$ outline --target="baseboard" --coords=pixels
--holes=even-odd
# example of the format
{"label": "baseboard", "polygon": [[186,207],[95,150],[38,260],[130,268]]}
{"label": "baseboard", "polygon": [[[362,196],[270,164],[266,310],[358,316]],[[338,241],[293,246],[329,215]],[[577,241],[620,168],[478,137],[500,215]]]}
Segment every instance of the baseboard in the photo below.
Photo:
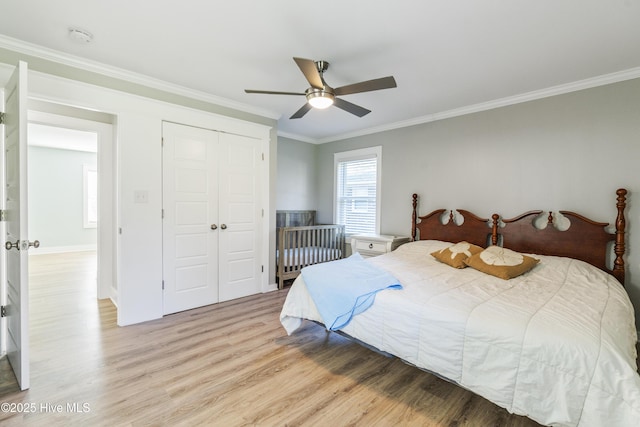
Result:
{"label": "baseboard", "polygon": [[274,283],[267,285],[267,288],[262,292],[264,293],[278,290],[278,286],[277,283]]}
{"label": "baseboard", "polygon": [[112,297],[107,298],[110,299],[110,300],[116,308],[117,310],[118,306],[117,301],[115,297],[112,296]]}
{"label": "baseboard", "polygon": [[93,251],[97,251],[97,245],[74,245],[72,246],[43,247],[36,248],[38,249],[32,248],[29,251],[29,255],[47,254],[62,253],[72,252]]}

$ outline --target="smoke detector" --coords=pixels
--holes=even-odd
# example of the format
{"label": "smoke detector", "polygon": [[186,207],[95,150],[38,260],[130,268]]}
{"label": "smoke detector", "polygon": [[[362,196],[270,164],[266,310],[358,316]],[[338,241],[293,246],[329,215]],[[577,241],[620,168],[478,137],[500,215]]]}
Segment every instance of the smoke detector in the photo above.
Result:
{"label": "smoke detector", "polygon": [[89,32],[85,30],[79,28],[75,28],[71,27],[73,28],[69,28],[69,38],[75,42],[82,44],[90,44],[93,40],[93,35]]}

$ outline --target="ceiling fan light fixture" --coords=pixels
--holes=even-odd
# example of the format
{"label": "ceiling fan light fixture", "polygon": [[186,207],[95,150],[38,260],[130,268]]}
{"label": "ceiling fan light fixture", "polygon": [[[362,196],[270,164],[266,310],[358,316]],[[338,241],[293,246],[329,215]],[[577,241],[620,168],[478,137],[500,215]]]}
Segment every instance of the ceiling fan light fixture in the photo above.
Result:
{"label": "ceiling fan light fixture", "polygon": [[312,109],[325,109],[333,105],[358,117],[363,117],[372,111],[345,100],[341,96],[397,87],[394,77],[390,76],[351,84],[334,88],[326,84],[323,77],[324,72],[328,69],[329,63],[325,61],[315,61],[308,59],[293,57],[294,60],[304,75],[311,87],[307,88],[304,93],[296,92],[270,91],[261,90],[245,89],[245,93],[254,93],[278,95],[305,95],[307,102],[290,117],[290,119],[300,119]]}
{"label": "ceiling fan light fixture", "polygon": [[334,102],[334,94],[330,92],[323,90],[314,90],[316,91],[311,91],[306,94],[307,102],[313,107],[319,109],[325,109],[331,106]]}

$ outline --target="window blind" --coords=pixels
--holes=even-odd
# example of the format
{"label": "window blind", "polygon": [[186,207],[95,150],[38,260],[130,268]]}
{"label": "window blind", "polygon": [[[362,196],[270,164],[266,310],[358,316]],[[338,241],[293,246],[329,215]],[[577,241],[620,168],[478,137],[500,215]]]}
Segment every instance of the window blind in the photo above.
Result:
{"label": "window blind", "polygon": [[377,171],[377,157],[361,159],[341,161],[337,163],[336,218],[337,223],[345,225],[345,230],[347,234],[366,233],[375,233],[376,229]]}

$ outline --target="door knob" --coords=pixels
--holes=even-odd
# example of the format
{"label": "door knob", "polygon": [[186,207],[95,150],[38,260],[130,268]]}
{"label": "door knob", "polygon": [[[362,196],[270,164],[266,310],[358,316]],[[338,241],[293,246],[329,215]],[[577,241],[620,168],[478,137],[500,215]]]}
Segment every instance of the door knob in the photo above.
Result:
{"label": "door knob", "polygon": [[216,230],[218,228],[216,224],[213,224],[210,226],[211,230]]}
{"label": "door knob", "polygon": [[224,230],[225,229],[227,228],[226,224],[221,224],[220,228]]}
{"label": "door knob", "polygon": [[15,243],[13,243],[9,241],[6,242],[5,245],[6,250],[10,250],[14,248],[18,250],[20,250],[19,245],[20,241],[18,240],[17,239]]}
{"label": "door knob", "polygon": [[37,240],[31,242],[16,240],[16,242],[14,243],[7,241],[5,245],[6,250],[10,250],[14,248],[18,250],[26,250],[30,247],[38,248],[40,246],[40,242]]}

